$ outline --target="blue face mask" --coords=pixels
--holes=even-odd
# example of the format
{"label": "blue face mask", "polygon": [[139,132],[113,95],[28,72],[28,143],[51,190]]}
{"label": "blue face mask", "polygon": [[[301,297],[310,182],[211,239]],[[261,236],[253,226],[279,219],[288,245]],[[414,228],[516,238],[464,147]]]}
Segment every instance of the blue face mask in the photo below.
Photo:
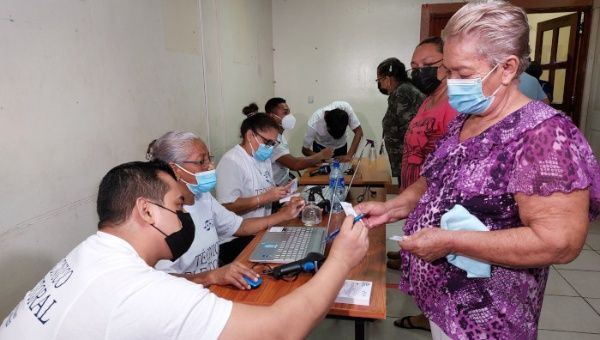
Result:
{"label": "blue face mask", "polygon": [[[274,146],[267,146],[263,143],[259,143],[259,147],[258,148],[254,153],[253,157],[259,161],[265,161],[271,158],[273,151]],[[250,143],[250,146],[254,152],[254,149]],[[257,140],[255,135],[254,137],[255,139],[258,143],[258,138]]]}
{"label": "blue face mask", "polygon": [[479,115],[486,111],[492,104],[496,94],[500,88],[500,84],[498,87],[491,95],[486,97],[483,93],[482,82],[497,68],[498,64],[482,78],[480,77],[472,79],[447,79],[448,96],[449,104],[457,111],[464,114]]}
{"label": "blue face mask", "polygon": [[191,192],[197,197],[201,196],[204,193],[208,192],[214,188],[217,182],[216,170],[212,170],[195,173],[191,173],[191,172],[178,165],[177,166],[181,169],[187,173],[194,176],[197,184],[188,183],[182,180],[186,185]]}

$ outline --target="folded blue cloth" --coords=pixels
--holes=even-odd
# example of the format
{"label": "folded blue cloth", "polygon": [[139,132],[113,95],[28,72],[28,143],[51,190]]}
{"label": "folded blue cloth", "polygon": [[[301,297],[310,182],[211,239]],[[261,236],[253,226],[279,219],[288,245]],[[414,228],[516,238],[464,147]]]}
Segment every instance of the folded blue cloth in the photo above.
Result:
{"label": "folded blue cloth", "polygon": [[[477,218],[471,214],[470,214],[468,210],[462,206],[458,204],[441,216],[441,228],[448,230],[475,231],[489,231],[487,227]],[[490,264],[473,259],[466,256],[451,254],[446,256],[448,262],[457,267],[466,271],[468,278],[489,278],[491,274],[491,268]]]}

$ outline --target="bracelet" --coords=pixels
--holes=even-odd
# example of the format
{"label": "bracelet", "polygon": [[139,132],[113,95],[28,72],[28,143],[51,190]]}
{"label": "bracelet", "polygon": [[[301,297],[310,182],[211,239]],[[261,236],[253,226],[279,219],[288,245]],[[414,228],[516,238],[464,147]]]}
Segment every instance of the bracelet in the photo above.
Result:
{"label": "bracelet", "polygon": [[260,208],[260,197],[259,196],[261,195],[257,195],[256,197],[257,201],[257,208]]}

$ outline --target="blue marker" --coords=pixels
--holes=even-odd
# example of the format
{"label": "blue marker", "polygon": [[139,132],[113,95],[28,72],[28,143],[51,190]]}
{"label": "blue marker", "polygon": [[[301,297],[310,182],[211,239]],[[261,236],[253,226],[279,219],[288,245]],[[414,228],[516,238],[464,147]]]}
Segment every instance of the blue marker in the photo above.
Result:
{"label": "blue marker", "polygon": [[[339,228],[329,234],[325,240],[325,242],[329,242],[331,241],[339,234],[340,230]],[[355,217],[354,216],[353,223],[354,224],[362,220],[365,215],[364,213],[360,213],[360,214]]]}
{"label": "blue marker", "polygon": [[365,215],[364,213],[361,213],[355,217],[353,221],[353,225],[354,224],[362,220]]}

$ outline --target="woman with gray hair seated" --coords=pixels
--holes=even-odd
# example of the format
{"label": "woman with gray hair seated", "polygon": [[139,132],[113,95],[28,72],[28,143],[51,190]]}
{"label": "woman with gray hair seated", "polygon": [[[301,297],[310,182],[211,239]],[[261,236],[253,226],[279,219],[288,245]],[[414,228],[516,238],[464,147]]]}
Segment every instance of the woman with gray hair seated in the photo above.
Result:
{"label": "woman with gray hair seated", "polygon": [[177,177],[178,186],[183,196],[186,211],[190,213],[196,227],[194,240],[189,250],[174,262],[163,260],[156,263],[156,269],[184,277],[194,282],[207,286],[214,284],[221,285],[233,285],[240,289],[250,289],[249,284],[244,280],[243,275],[253,279],[258,278],[258,274],[238,261],[219,267],[219,242],[228,237],[253,235],[269,227],[296,217],[303,207],[303,202],[293,201],[283,207],[278,213],[258,218],[243,218],[224,208],[210,193],[217,181],[213,158],[204,142],[191,132],[169,132],[149,144],[147,158],[151,160],[160,160],[169,164]]}
{"label": "woman with gray hair seated", "polygon": [[518,91],[518,76],[527,68],[529,27],[526,12],[504,1],[474,1],[465,5],[450,20],[444,30],[444,66],[449,74],[447,80],[449,103],[461,114],[451,122],[446,134],[424,164],[420,179],[393,200],[383,203],[366,202],[357,206],[356,211],[368,214],[363,221],[372,226],[388,223],[409,216],[404,227],[405,238],[398,243],[402,249],[401,289],[414,297],[419,307],[430,319],[433,339],[535,339],[550,264],[569,262],[576,258],[584,245],[589,221],[600,214],[600,168],[585,138],[567,116],[540,101],[532,101]]}

